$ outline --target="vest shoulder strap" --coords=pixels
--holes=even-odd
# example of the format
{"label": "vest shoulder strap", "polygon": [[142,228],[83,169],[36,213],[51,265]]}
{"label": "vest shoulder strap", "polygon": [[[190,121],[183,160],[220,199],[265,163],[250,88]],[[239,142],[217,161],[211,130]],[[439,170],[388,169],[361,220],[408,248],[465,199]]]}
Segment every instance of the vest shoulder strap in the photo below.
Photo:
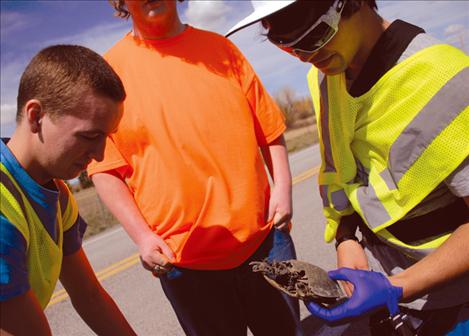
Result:
{"label": "vest shoulder strap", "polygon": [[66,231],[72,227],[75,223],[78,217],[78,206],[72,194],[66,184],[61,180],[56,179],[55,182],[57,187],[59,191],[59,202],[61,211],[63,227],[63,230]]}
{"label": "vest shoulder strap", "polygon": [[20,232],[23,236],[26,242],[27,248],[29,245],[30,235],[28,222],[26,218],[27,209],[26,204],[26,197],[17,183],[11,174],[7,169],[3,163],[0,166],[0,195],[2,199],[0,203],[0,211]]}

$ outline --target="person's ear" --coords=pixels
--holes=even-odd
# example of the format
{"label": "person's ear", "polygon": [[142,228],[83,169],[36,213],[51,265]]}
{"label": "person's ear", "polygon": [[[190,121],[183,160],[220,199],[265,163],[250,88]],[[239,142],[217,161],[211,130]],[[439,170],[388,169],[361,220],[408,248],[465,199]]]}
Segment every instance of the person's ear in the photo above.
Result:
{"label": "person's ear", "polygon": [[42,104],[39,100],[35,99],[30,99],[32,100],[27,101],[24,107],[24,116],[28,123],[30,129],[32,133],[39,133],[41,129],[42,121],[45,115]]}

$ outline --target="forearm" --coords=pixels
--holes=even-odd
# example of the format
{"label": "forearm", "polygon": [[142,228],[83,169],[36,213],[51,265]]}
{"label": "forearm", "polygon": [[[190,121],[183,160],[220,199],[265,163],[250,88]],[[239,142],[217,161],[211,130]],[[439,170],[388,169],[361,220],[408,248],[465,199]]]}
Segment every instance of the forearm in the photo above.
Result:
{"label": "forearm", "polygon": [[135,334],[115,303],[100,284],[82,248],[71,255],[64,256],[61,273],[60,280],[70,297],[74,307],[83,320],[99,335],[135,335]]}
{"label": "forearm", "polygon": [[154,234],[149,227],[137,206],[132,194],[126,184],[119,177],[106,173],[99,173],[92,176],[93,183],[95,184],[96,190],[100,198],[122,225],[133,241],[138,245],[150,234]]}
{"label": "forearm", "polygon": [[72,304],[80,316],[97,335],[136,335],[115,303],[108,293],[103,289],[101,285],[97,284],[92,293],[85,295],[79,295],[72,299]]}
{"label": "forearm", "polygon": [[30,290],[26,293],[21,295],[0,303],[0,335],[29,336],[29,335],[46,336],[51,335],[51,329],[40,305],[32,290]]}
{"label": "forearm", "polygon": [[285,188],[291,188],[292,181],[291,174],[289,166],[288,157],[288,153],[283,135],[281,135],[275,140],[271,143],[265,146],[261,147],[262,154],[265,162],[267,166],[275,186],[281,186]]}
{"label": "forearm", "polygon": [[391,283],[395,286],[403,287],[403,300],[408,300],[422,295],[436,287],[469,272],[469,248],[467,244],[469,237],[469,223],[461,226],[449,237],[447,241],[443,244],[434,252],[404,271],[390,278]]}
{"label": "forearm", "polygon": [[148,269],[152,269],[155,265],[159,265],[163,266],[174,261],[175,256],[172,250],[161,237],[151,230],[140,211],[134,199],[132,194],[125,183],[117,176],[106,173],[94,174],[92,178],[99,196],[114,215],[121,223],[128,234],[138,247],[143,264]]}
{"label": "forearm", "polygon": [[283,136],[279,136],[278,138],[268,145],[261,148],[265,162],[271,175],[273,182],[269,203],[267,221],[273,221],[273,224],[277,229],[287,231],[290,227],[290,222],[292,215],[292,186],[291,175],[289,167],[287,151]]}

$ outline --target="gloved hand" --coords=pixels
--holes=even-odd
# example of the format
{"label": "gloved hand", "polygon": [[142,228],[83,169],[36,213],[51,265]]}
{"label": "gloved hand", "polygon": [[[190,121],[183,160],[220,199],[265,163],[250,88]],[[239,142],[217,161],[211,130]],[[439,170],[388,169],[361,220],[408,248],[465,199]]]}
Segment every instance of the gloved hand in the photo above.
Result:
{"label": "gloved hand", "polygon": [[382,274],[376,272],[360,270],[356,270],[348,268],[340,268],[336,270],[328,272],[330,278],[334,280],[344,280],[353,283],[354,287],[354,291],[351,297],[345,302],[331,309],[324,308],[313,302],[305,302],[306,306],[311,313],[316,316],[330,322],[334,322],[346,319],[357,317],[373,310],[376,308],[387,306],[391,316],[394,316],[399,313],[398,303],[401,298],[404,290],[400,287],[392,286],[388,279]]}

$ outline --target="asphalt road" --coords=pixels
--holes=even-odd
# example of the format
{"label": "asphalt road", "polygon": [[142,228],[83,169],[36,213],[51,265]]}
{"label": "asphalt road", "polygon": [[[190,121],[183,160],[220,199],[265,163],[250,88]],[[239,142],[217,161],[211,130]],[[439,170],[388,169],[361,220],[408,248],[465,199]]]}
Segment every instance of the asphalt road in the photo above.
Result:
{"label": "asphalt road", "polygon": [[[84,244],[85,251],[100,281],[117,303],[130,323],[139,335],[152,335],[171,336],[184,335],[172,310],[162,291],[158,280],[140,266],[136,252],[136,248],[122,229],[118,227],[87,240]],[[335,268],[335,252],[333,246],[325,244],[322,237],[324,221],[316,181],[318,166],[320,162],[318,147],[314,146],[290,155],[290,162],[294,179],[293,194],[294,213],[292,235],[297,250],[298,258],[328,269]],[[74,310],[68,298],[59,284],[49,306],[45,310],[54,335],[94,335]],[[345,326],[327,327],[308,313],[305,307],[301,306],[301,319],[306,335],[366,335],[364,321]]]}

